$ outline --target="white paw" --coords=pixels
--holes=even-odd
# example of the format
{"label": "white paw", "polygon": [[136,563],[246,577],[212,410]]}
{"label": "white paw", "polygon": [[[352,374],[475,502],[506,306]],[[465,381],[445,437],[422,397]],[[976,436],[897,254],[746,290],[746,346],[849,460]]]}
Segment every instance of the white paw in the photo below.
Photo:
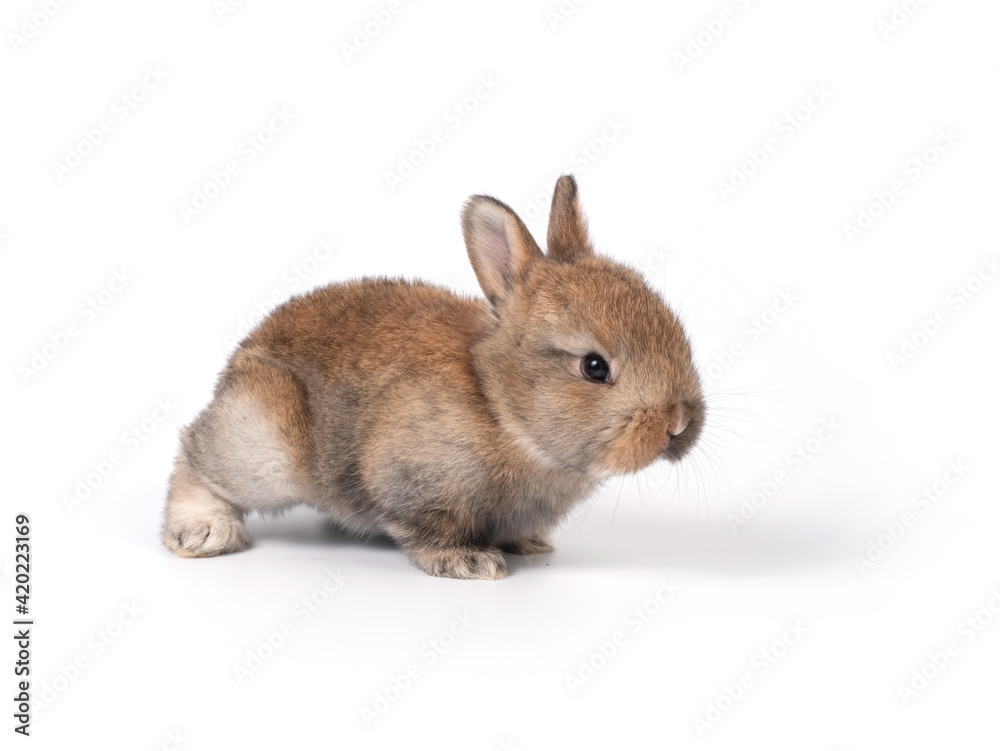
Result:
{"label": "white paw", "polygon": [[507,565],[503,554],[499,549],[491,548],[484,549],[454,548],[439,549],[431,548],[424,548],[410,551],[410,555],[416,564],[426,572],[434,576],[463,579],[474,579],[497,580],[507,576]]}
{"label": "white paw", "polygon": [[188,558],[208,557],[245,550],[253,542],[242,520],[220,515],[209,519],[189,519],[181,521],[169,521],[164,525],[163,538],[164,544],[177,555]]}

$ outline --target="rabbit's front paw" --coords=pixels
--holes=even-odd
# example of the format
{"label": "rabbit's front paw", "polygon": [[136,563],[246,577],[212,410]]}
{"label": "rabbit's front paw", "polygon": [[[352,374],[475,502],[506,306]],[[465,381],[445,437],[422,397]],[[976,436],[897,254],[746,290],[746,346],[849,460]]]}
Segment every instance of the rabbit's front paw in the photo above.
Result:
{"label": "rabbit's front paw", "polygon": [[496,580],[505,577],[507,573],[507,565],[503,553],[497,548],[475,548],[463,547],[443,548],[421,547],[408,550],[408,555],[425,572],[434,576],[463,579],[477,579]]}

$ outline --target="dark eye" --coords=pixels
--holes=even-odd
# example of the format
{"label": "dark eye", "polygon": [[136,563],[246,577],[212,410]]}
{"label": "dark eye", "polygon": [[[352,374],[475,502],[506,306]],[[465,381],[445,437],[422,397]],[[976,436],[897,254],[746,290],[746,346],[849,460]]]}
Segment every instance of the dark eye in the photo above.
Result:
{"label": "dark eye", "polygon": [[604,382],[608,380],[610,373],[609,367],[606,361],[599,355],[592,353],[585,356],[582,361],[582,370],[585,376],[593,381]]}

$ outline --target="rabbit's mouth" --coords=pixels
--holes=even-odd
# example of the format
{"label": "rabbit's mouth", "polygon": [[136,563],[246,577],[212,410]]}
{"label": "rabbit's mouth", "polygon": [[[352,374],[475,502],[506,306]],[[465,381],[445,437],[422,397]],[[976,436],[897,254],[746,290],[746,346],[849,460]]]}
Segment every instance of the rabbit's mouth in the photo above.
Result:
{"label": "rabbit's mouth", "polygon": [[639,471],[660,459],[679,461],[695,445],[701,432],[704,410],[699,400],[689,401],[673,402],[669,407],[659,407],[643,408],[631,415],[624,416],[620,427],[616,428],[614,440],[606,447],[599,460],[601,466],[610,470],[612,474],[631,474]]}

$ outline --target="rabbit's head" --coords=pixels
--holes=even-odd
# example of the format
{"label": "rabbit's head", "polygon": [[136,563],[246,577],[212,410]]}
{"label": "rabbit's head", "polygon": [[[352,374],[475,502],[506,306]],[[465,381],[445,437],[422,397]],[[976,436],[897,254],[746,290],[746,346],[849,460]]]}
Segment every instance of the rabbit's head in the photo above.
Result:
{"label": "rabbit's head", "polygon": [[700,382],[692,363],[690,347],[680,322],[637,271],[594,253],[578,200],[576,183],[571,176],[561,176],[555,187],[548,231],[548,250],[544,255],[519,217],[505,204],[489,196],[472,196],[463,210],[462,225],[470,260],[495,318],[491,329],[472,352],[478,377],[495,419],[523,450],[544,466],[593,477],[636,472],[660,458],[676,461],[691,449],[701,432],[705,411]]}

